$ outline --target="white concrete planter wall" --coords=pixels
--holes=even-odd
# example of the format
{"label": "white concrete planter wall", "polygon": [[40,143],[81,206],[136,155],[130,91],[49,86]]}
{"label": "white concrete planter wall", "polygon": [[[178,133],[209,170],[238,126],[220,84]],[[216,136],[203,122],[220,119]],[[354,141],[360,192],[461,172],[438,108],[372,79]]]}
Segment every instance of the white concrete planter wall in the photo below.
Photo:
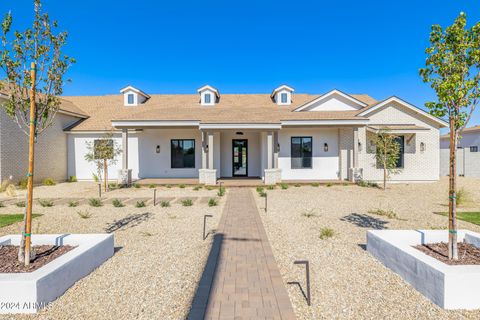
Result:
{"label": "white concrete planter wall", "polygon": [[[458,266],[448,265],[433,258],[412,247],[421,244],[444,242],[448,242],[448,230],[376,230],[367,232],[367,250],[387,267],[395,272],[434,303],[445,309],[480,309],[480,265],[466,265]],[[464,241],[480,248],[480,234],[465,230],[458,230],[458,241]]]}
{"label": "white concrete planter wall", "polygon": [[[32,245],[69,245],[77,247],[31,273],[0,273],[0,313],[34,313],[61,295],[76,282],[90,273],[113,255],[114,251],[114,239],[113,234],[59,234],[55,235],[32,235]],[[19,245],[20,235],[9,235],[0,238],[0,245]]]}

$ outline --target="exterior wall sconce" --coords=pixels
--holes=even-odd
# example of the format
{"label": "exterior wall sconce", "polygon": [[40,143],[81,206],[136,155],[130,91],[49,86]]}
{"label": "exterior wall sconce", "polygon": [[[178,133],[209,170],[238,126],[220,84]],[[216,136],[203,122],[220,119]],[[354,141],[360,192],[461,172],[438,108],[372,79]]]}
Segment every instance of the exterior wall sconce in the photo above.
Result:
{"label": "exterior wall sconce", "polygon": [[423,152],[426,150],[426,144],[423,142],[421,142],[420,145],[420,151]]}
{"label": "exterior wall sconce", "polygon": [[358,145],[358,151],[361,152],[362,150],[362,144],[359,140]]}
{"label": "exterior wall sconce", "polygon": [[241,132],[236,132],[236,135],[243,135],[245,133]]}
{"label": "exterior wall sconce", "polygon": [[157,145],[156,148],[156,152],[157,154],[160,153],[160,145]]}
{"label": "exterior wall sconce", "polygon": [[208,144],[206,145],[205,146],[205,152],[208,153],[209,152],[209,148]]}
{"label": "exterior wall sconce", "polygon": [[277,143],[277,152],[280,152],[280,145],[281,144]]}
{"label": "exterior wall sconce", "polygon": [[328,152],[328,144],[326,143],[324,143],[324,152]]}

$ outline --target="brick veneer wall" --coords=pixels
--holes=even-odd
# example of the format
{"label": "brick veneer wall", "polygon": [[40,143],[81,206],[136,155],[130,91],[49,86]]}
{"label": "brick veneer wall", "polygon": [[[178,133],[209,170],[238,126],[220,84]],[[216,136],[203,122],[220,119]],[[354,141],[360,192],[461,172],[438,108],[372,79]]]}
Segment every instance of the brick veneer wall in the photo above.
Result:
{"label": "brick veneer wall", "polygon": [[[52,125],[38,136],[38,140],[35,146],[36,155],[35,160],[35,181],[38,182],[48,177],[59,181],[63,181],[67,179],[67,136],[63,130],[66,127],[80,119],[62,114],[57,114]],[[19,128],[17,124],[10,119],[2,108],[0,115],[0,180],[8,179],[11,175],[15,182],[26,176],[28,165],[28,137]]]}

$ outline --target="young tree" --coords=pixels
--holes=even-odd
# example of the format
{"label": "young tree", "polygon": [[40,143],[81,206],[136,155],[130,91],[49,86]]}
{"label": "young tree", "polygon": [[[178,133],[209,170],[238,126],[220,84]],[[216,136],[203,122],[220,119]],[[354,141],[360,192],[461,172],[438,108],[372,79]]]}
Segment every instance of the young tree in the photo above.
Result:
{"label": "young tree", "polygon": [[107,133],[102,137],[91,142],[86,143],[88,152],[85,156],[85,160],[89,162],[93,162],[95,164],[100,183],[102,179],[102,171],[103,175],[104,188],[105,192],[107,191],[108,173],[108,167],[117,163],[118,157],[121,153],[121,149],[116,141],[112,139],[113,135],[112,133]]}
{"label": "young tree", "polygon": [[50,21],[48,13],[41,13],[41,0],[34,0],[34,18],[32,27],[22,32],[16,31],[11,34],[11,29],[13,20],[11,12],[6,14],[1,24],[1,35],[2,47],[0,51],[0,64],[5,77],[1,85],[3,90],[9,96],[3,106],[7,115],[15,121],[23,132],[29,137],[29,166],[27,175],[28,179],[27,204],[25,212],[25,224],[19,254],[19,259],[24,261],[26,266],[29,265],[32,254],[30,246],[31,242],[31,222],[33,191],[34,159],[34,146],[38,135],[51,125],[60,105],[60,101],[56,96],[61,95],[64,82],[64,75],[70,65],[74,63],[74,59],[62,53],[62,47],[66,44],[67,36],[66,32],[55,33],[57,21]]}
{"label": "young tree", "polygon": [[449,192],[449,259],[458,259],[456,204],[457,187],[456,156],[458,137],[467,124],[480,99],[480,22],[470,28],[466,28],[466,15],[462,12],[455,20],[453,24],[444,29],[438,25],[432,25],[430,36],[430,47],[426,49],[427,58],[425,68],[420,69],[420,73],[425,83],[430,83],[431,88],[435,90],[438,101],[425,103],[430,113],[438,117],[444,117],[448,116],[450,132]]}
{"label": "young tree", "polygon": [[386,183],[390,176],[399,172],[401,170],[397,168],[397,163],[400,156],[400,145],[395,138],[398,138],[387,130],[383,129],[378,132],[378,133],[374,141],[376,150],[375,155],[376,162],[378,166],[384,170],[383,179],[383,189],[386,190]]}

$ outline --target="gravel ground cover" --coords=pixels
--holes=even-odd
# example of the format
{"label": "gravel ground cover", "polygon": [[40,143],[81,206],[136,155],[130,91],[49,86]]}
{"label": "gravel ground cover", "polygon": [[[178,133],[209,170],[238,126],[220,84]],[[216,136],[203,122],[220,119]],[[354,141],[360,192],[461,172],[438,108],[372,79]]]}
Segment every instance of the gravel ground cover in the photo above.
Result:
{"label": "gravel ground cover", "polygon": [[[60,206],[48,207],[35,206],[34,212],[44,215],[33,220],[33,233],[103,233],[107,230],[114,232],[116,251],[114,256],[92,273],[75,284],[61,297],[36,315],[1,315],[0,319],[181,319],[187,315],[209,251],[212,237],[202,241],[203,221],[204,214],[214,215],[209,220],[209,226],[214,229],[218,224],[226,197],[221,197],[216,208],[198,204],[188,207],[172,203],[170,207],[152,206],[137,208],[130,206],[116,208],[111,205],[105,205],[101,207],[91,207],[87,204],[77,207]],[[98,187],[93,183],[65,183],[50,187],[35,187],[35,196],[41,198],[63,197],[74,198],[95,198]],[[192,191],[192,187],[181,188],[157,188],[157,197],[171,198],[188,197],[195,192],[195,196],[208,197],[215,197],[217,191],[203,188],[197,191]],[[138,198],[147,197],[153,193],[152,189],[146,188],[119,189],[108,193],[108,198]],[[0,229],[0,236],[19,233],[20,222]],[[0,208],[0,213],[21,213],[24,208],[10,207]]]}
{"label": "gravel ground cover", "polygon": [[[366,231],[370,229],[446,229],[448,218],[434,213],[448,210],[447,179],[443,178],[440,182],[425,184],[404,184],[392,185],[385,191],[380,189],[355,186],[304,186],[296,188],[268,190],[268,213],[263,211],[265,199],[260,197],[255,190],[257,205],[298,319],[480,319],[480,311],[445,311],[435,305],[365,251]],[[480,204],[480,180],[460,178],[459,185],[467,190],[469,201],[459,210],[478,211]],[[292,264],[296,260],[310,260],[311,272],[312,306],[307,305],[296,281],[305,289],[305,268]],[[480,226],[458,220],[459,228],[480,232]]]}

